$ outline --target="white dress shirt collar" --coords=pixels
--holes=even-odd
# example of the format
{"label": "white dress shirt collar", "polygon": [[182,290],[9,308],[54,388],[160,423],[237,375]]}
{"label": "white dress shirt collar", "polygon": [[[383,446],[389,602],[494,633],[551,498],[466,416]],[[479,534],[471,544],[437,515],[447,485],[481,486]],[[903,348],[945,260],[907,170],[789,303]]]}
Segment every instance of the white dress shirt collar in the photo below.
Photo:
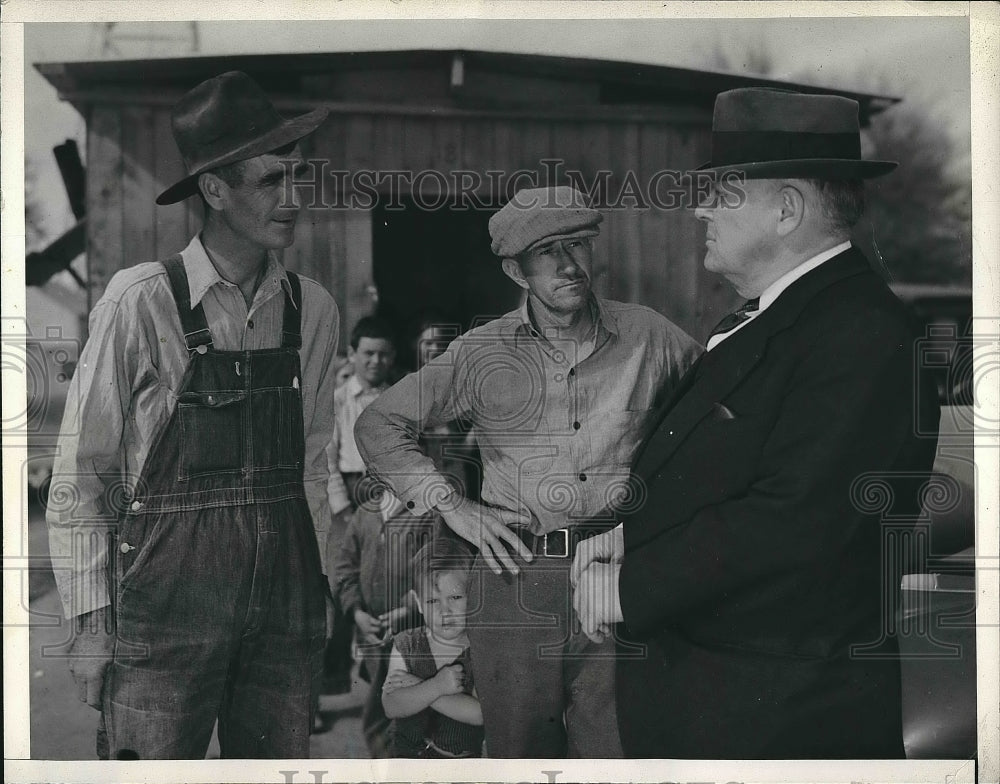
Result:
{"label": "white dress shirt collar", "polygon": [[822,264],[849,249],[851,245],[850,241],[845,241],[833,247],[816,255],[787,272],[765,289],[760,296],[758,309],[749,313],[749,317],[728,332],[713,335],[709,340],[706,347],[706,351],[710,351],[716,347],[723,341],[744,327],[776,301],[781,294],[794,282]]}

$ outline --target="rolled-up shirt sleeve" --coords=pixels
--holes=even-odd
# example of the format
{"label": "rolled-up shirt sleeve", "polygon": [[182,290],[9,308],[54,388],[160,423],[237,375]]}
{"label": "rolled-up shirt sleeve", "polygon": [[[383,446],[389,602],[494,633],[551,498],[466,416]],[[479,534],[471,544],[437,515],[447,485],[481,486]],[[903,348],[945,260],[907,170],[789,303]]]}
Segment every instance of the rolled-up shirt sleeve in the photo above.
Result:
{"label": "rolled-up shirt sleeve", "polygon": [[107,579],[108,538],[117,522],[117,507],[135,481],[124,474],[122,444],[126,418],[130,415],[132,390],[143,351],[139,331],[130,328],[117,301],[102,301],[94,308],[89,321],[89,336],[70,384],[48,496],[47,517],[53,572],[67,619],[96,610],[110,603]]}
{"label": "rolled-up shirt sleeve", "polygon": [[463,340],[459,337],[448,350],[418,371],[407,376],[383,393],[362,412],[355,426],[354,434],[358,449],[368,469],[379,480],[386,483],[413,514],[420,515],[432,508],[454,489],[419,445],[419,433],[468,415],[469,410],[461,404],[470,397],[463,393],[466,374]]}
{"label": "rolled-up shirt sleeve", "polygon": [[331,512],[335,514],[351,507],[351,501],[346,484],[340,472],[340,447],[341,441],[339,425],[335,418],[332,438],[327,447],[327,459],[329,471],[327,494]]}
{"label": "rolled-up shirt sleeve", "polygon": [[[303,333],[303,339],[314,341],[308,354],[312,360],[303,370],[303,386],[315,390],[314,410],[305,412],[305,441],[304,488],[321,554],[325,549],[331,514],[327,488],[330,474],[327,451],[334,432],[334,395],[336,387],[336,366],[334,361],[339,338],[339,313],[336,303],[318,284],[309,282],[315,289],[310,299],[303,298],[304,306],[316,308],[318,317],[310,334]],[[306,317],[303,322],[311,324],[313,319]]]}

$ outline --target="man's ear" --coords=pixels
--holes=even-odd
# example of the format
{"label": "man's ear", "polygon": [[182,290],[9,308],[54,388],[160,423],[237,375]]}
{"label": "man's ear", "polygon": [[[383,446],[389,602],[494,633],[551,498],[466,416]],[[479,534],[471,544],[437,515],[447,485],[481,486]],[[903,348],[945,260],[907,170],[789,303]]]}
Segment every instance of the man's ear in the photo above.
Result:
{"label": "man's ear", "polygon": [[800,226],[804,217],[805,209],[805,199],[801,190],[793,184],[785,184],[779,190],[777,196],[779,200],[780,211],[777,226],[777,234],[783,237],[788,235]]}
{"label": "man's ear", "polygon": [[501,265],[503,272],[521,288],[527,290],[528,286],[527,282],[520,265],[514,258],[504,258]]}
{"label": "man's ear", "polygon": [[207,204],[214,210],[221,210],[223,206],[225,193],[224,190],[227,186],[217,175],[211,172],[205,172],[199,176],[198,181],[199,188]]}

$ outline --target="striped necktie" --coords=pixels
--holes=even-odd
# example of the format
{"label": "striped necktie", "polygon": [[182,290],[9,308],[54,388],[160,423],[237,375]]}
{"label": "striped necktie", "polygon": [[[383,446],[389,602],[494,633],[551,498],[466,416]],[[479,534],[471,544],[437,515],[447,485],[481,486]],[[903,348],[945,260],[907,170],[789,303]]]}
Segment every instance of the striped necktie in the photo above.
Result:
{"label": "striped necktie", "polygon": [[750,318],[750,314],[759,309],[759,298],[755,298],[748,301],[736,311],[724,317],[714,328],[709,335],[709,339],[715,335],[727,333]]}

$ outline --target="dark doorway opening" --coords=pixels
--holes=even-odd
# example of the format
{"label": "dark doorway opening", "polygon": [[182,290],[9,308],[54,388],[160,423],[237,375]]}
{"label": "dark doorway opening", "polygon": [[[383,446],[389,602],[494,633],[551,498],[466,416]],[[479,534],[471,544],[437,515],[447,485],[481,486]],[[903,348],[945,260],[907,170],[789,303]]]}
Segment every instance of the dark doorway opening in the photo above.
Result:
{"label": "dark doorway opening", "polygon": [[453,326],[457,334],[518,307],[521,290],[502,273],[499,259],[491,253],[488,226],[491,211],[460,207],[431,210],[420,207],[410,198],[396,196],[397,204],[402,203],[403,209],[387,209],[382,199],[372,211],[373,276],[378,293],[377,314],[394,325],[399,335],[399,360],[411,370],[414,366],[415,341],[421,324],[429,314]]}

